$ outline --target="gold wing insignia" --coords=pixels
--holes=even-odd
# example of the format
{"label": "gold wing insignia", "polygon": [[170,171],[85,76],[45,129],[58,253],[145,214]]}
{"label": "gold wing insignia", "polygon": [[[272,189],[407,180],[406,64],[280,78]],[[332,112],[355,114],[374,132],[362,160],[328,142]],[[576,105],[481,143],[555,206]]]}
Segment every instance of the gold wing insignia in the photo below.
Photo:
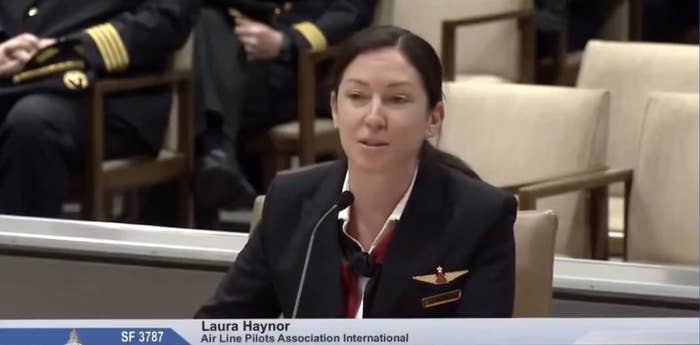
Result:
{"label": "gold wing insignia", "polygon": [[439,265],[436,269],[437,273],[433,274],[420,275],[412,277],[412,279],[434,285],[438,285],[445,284],[449,283],[458,278],[468,273],[468,270],[464,270],[447,272],[443,272],[443,268]]}
{"label": "gold wing insignia", "polygon": [[463,270],[459,271],[445,272],[444,274],[448,282],[450,282],[468,273],[468,270]]}

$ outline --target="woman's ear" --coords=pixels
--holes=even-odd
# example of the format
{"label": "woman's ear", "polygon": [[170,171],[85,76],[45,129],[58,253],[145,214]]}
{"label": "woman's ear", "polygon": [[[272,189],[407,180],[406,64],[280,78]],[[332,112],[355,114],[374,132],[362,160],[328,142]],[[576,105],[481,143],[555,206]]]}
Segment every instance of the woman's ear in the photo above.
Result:
{"label": "woman's ear", "polygon": [[431,138],[435,137],[439,134],[442,124],[444,116],[444,106],[443,102],[438,102],[432,110],[430,111],[428,119],[428,125],[426,131],[426,138]]}
{"label": "woman's ear", "polygon": [[337,117],[337,95],[335,91],[331,91],[330,96],[330,103],[332,116],[333,124],[334,128],[338,128]]}

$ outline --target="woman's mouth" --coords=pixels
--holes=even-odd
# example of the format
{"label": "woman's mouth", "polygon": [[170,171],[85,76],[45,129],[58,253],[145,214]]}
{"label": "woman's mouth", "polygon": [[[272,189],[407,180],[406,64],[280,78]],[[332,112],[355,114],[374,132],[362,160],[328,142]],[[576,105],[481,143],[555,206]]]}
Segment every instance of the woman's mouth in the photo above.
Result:
{"label": "woman's mouth", "polygon": [[372,148],[379,148],[383,147],[388,146],[388,143],[384,141],[375,139],[363,139],[358,142],[364,146]]}

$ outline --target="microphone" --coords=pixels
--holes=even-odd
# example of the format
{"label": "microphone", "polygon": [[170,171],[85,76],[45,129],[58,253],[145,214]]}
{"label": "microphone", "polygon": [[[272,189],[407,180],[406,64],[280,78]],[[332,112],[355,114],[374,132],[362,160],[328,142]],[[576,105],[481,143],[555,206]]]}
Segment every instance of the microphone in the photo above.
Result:
{"label": "microphone", "polygon": [[331,208],[327,210],[317,222],[312,230],[307,249],[296,297],[292,315],[292,319],[296,318],[300,301],[305,281],[309,260],[313,245],[316,232],[327,216],[335,210],[340,211],[350,206],[354,200],[354,195],[348,190],[342,192],[337,201]]}

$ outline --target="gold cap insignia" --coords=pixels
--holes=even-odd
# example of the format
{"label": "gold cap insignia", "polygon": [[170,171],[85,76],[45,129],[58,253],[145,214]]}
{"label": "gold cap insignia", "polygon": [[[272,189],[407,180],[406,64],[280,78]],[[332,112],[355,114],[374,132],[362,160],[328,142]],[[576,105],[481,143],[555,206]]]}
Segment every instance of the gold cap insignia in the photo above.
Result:
{"label": "gold cap insignia", "polygon": [[68,89],[72,90],[85,89],[89,86],[89,82],[87,77],[85,73],[81,71],[75,70],[64,72],[63,79],[64,84]]}
{"label": "gold cap insignia", "polygon": [[422,275],[411,277],[415,280],[423,282],[434,285],[440,285],[449,283],[461,276],[465,275],[469,271],[467,270],[454,271],[448,272],[444,272],[442,267],[439,265],[436,269],[437,273],[433,274]]}

